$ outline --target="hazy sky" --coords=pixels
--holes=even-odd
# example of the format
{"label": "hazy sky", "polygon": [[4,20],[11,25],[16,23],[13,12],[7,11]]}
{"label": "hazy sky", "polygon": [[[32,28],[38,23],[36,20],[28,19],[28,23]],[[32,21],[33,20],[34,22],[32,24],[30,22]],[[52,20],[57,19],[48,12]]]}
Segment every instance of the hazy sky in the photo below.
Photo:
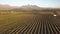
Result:
{"label": "hazy sky", "polygon": [[8,4],[14,6],[20,6],[29,4],[34,5],[36,5],[42,7],[56,7],[60,8],[60,0],[0,0],[0,4]]}

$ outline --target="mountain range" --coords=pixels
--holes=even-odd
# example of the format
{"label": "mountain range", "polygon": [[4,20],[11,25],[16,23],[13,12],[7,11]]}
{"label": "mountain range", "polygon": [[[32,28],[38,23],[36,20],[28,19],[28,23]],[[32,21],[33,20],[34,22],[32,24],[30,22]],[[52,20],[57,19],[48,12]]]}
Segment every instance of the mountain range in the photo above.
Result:
{"label": "mountain range", "polygon": [[16,6],[4,5],[0,4],[0,10],[9,10],[13,9],[18,10],[42,10],[53,9],[60,9],[60,8],[43,8],[36,5],[26,5],[20,6]]}

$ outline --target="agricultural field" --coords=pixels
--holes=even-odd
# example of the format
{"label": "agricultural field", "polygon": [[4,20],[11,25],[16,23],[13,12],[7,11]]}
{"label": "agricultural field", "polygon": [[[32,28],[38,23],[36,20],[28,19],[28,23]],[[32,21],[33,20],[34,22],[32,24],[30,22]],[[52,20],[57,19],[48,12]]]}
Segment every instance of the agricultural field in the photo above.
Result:
{"label": "agricultural field", "polygon": [[0,34],[60,34],[60,16],[54,16],[50,14],[27,14],[13,13],[6,13],[8,14],[4,13],[0,15]]}

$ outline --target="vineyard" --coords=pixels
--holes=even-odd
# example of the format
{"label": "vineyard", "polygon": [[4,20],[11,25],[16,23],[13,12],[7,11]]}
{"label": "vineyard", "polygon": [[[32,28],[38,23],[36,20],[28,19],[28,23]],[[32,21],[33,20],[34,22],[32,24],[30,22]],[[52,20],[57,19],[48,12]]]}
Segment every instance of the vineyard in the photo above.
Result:
{"label": "vineyard", "polygon": [[[45,14],[47,15],[41,14],[37,14],[35,15],[24,15],[20,16],[22,15],[13,16],[15,15],[11,16],[11,15],[7,17],[9,18],[3,17],[5,18],[1,17],[0,16],[1,21],[0,19],[0,25],[1,23],[0,28],[0,34],[60,34],[60,24],[59,26],[60,22],[60,21],[57,20],[60,20],[58,17],[60,17],[60,16],[53,17],[55,16],[48,14],[49,15]],[[5,24],[4,25],[4,23],[5,23]]]}

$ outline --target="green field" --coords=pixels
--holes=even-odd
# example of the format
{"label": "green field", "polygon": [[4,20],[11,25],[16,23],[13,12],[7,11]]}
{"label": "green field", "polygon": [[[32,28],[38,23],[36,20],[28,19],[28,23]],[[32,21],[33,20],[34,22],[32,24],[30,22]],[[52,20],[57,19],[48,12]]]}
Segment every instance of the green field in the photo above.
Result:
{"label": "green field", "polygon": [[18,14],[14,13],[4,14],[4,13],[0,15],[0,34],[56,34],[54,33],[59,34],[60,32],[60,23],[59,19],[60,21],[60,16],[57,16],[55,17],[49,14],[22,14],[24,13],[20,14],[16,13]]}

